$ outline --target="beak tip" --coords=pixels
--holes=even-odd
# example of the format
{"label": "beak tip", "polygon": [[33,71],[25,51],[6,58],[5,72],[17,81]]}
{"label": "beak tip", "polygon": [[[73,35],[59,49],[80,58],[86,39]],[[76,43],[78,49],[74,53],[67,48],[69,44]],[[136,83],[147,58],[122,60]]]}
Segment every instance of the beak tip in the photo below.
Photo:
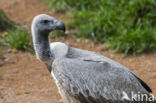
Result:
{"label": "beak tip", "polygon": [[62,30],[64,33],[66,30],[66,28],[64,23],[62,22],[61,21],[59,26],[60,30]]}
{"label": "beak tip", "polygon": [[66,30],[66,29],[65,25],[62,21],[60,27],[63,32],[67,31]]}
{"label": "beak tip", "polygon": [[63,31],[66,32],[66,29],[64,25]]}
{"label": "beak tip", "polygon": [[60,30],[64,32],[66,31],[65,24],[62,22],[58,20],[55,20],[56,29],[54,30]]}

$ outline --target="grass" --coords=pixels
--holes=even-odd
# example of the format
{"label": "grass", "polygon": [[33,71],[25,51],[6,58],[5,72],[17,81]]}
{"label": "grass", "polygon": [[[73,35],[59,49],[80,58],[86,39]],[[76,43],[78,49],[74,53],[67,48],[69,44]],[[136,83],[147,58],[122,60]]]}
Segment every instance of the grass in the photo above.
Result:
{"label": "grass", "polygon": [[63,37],[63,38],[67,36],[68,35],[61,31],[52,31],[54,32],[50,33],[50,37],[54,38],[57,37]]}
{"label": "grass", "polygon": [[154,0],[92,0],[94,1],[86,0],[81,0],[77,1],[73,0],[47,0],[50,6],[55,9],[56,12],[65,11],[70,11],[69,16],[71,16],[73,20],[72,22],[68,24],[68,28],[72,28],[76,29],[74,34],[79,37],[83,37],[90,38],[96,42],[106,43],[109,48],[112,48],[120,52],[122,52],[126,54],[139,54],[145,52],[155,51],[156,49],[156,32],[155,34],[156,26],[156,1]]}
{"label": "grass", "polygon": [[2,10],[0,10],[0,45],[11,47],[11,48],[21,50],[31,50],[31,44],[30,46],[31,40],[29,36],[28,37],[29,32],[26,30],[19,28],[17,28],[14,22],[10,20]]}
{"label": "grass", "polygon": [[0,74],[0,79],[1,81],[4,77],[4,75],[2,74]]}
{"label": "grass", "polygon": [[109,43],[108,41],[107,46],[116,50],[116,51],[123,52],[126,54],[130,53],[134,55],[139,54],[143,52],[151,52],[156,51],[156,29],[146,28],[143,30],[139,28],[134,29],[136,30],[131,30],[124,32],[122,32],[122,33],[119,37],[113,36],[109,38]]}
{"label": "grass", "polygon": [[0,9],[0,32],[4,31],[8,29],[15,29],[14,22],[9,19],[4,12]]}
{"label": "grass", "polygon": [[29,34],[27,30],[16,29],[14,30],[8,30],[8,32],[3,32],[8,34],[4,37],[0,39],[0,44],[2,44],[2,45],[11,47],[15,49],[22,50],[29,50],[31,46],[30,45],[31,40],[28,35]]}

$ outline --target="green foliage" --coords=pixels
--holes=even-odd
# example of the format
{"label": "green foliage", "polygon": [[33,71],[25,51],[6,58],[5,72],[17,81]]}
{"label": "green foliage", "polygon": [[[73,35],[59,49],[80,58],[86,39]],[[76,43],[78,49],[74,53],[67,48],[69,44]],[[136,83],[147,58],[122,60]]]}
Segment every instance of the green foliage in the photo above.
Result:
{"label": "green foliage", "polygon": [[74,34],[79,37],[83,37],[92,38],[94,41],[99,42],[105,42],[107,43],[109,47],[114,48],[118,51],[126,53],[126,54],[131,53],[135,54],[144,52],[148,51],[152,51],[156,49],[156,38],[155,40],[156,35],[155,30],[156,32],[156,0],[77,0],[79,1],[73,0],[48,0],[49,4],[50,2],[51,7],[55,7],[56,11],[62,10],[67,11],[65,10],[69,10],[73,9],[70,15],[73,19],[73,21],[69,24],[68,24],[70,28],[75,28],[75,32]]}
{"label": "green foliage", "polygon": [[111,48],[113,48],[118,51],[120,52],[124,52],[125,54],[132,53],[134,54],[132,55],[138,54],[143,52],[147,52],[151,51],[149,52],[156,50],[156,29],[146,28],[143,30],[139,28],[137,28],[134,30],[135,29],[131,30],[125,31],[121,33],[121,35],[117,36],[119,37],[113,36],[109,38],[109,42],[107,42],[107,46]]}
{"label": "green foliage", "polygon": [[29,50],[30,48],[30,40],[31,40],[28,35],[29,34],[27,30],[22,30],[17,29],[13,30],[8,30],[8,35],[7,36],[0,39],[0,44],[7,46],[11,46],[13,48],[23,50]]}
{"label": "green foliage", "polygon": [[53,38],[58,37],[64,37],[68,35],[61,31],[55,31],[52,33],[53,34],[49,36]]}
{"label": "green foliage", "polygon": [[0,11],[0,45],[7,46],[17,49],[24,50],[31,50],[30,41],[31,40],[28,35],[28,31],[26,30],[19,29],[15,26],[14,22],[9,19],[1,9]]}
{"label": "green foliage", "polygon": [[14,23],[6,16],[4,12],[0,9],[0,31],[5,31],[3,30],[11,29],[15,28]]}
{"label": "green foliage", "polygon": [[0,79],[1,81],[4,77],[3,74],[0,74]]}
{"label": "green foliage", "polygon": [[49,5],[51,6],[49,7],[55,8],[56,11],[62,11],[63,10],[64,11],[69,10],[73,8],[75,8],[79,10],[83,10],[83,9],[87,10],[88,8],[88,10],[94,8],[96,8],[100,5],[101,1],[99,0],[78,0],[80,1],[74,0],[47,0]]}

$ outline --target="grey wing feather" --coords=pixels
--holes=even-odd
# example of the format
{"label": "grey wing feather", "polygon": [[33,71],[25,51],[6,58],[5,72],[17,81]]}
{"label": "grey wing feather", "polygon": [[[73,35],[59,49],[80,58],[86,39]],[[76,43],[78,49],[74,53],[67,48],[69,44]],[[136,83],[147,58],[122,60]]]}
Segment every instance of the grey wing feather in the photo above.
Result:
{"label": "grey wing feather", "polygon": [[137,76],[133,73],[131,72],[138,80],[146,90],[150,93],[152,93],[152,91],[150,87],[143,81]]}
{"label": "grey wing feather", "polygon": [[131,72],[132,75],[136,77],[137,80],[138,78],[138,80],[146,90],[150,93],[152,92],[151,88],[143,81],[137,76],[133,73],[130,71],[129,70],[129,69],[118,63],[102,55],[98,54],[94,52],[89,51],[75,48],[71,47],[69,47],[69,51],[67,57],[72,58],[78,59],[86,61],[99,62],[109,62],[107,63],[112,64],[116,67],[119,68],[126,69],[130,72]]}
{"label": "grey wing feather", "polygon": [[130,72],[126,69],[115,67],[111,64],[107,62],[102,62],[86,61],[75,59],[63,58],[58,59],[54,60],[52,67],[53,68],[53,72],[60,85],[62,85],[67,92],[68,93],[72,95],[83,103],[104,103],[104,101],[113,100],[121,100],[123,96],[125,92],[127,96],[131,98],[131,92],[136,93],[136,95],[139,91],[139,93],[148,94],[148,93],[135,76]]}

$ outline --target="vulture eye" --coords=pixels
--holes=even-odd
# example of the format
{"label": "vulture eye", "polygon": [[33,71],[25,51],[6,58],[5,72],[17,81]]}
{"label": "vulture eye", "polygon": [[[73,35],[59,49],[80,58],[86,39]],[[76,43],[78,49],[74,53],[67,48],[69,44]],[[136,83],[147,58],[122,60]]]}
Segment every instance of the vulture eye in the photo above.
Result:
{"label": "vulture eye", "polygon": [[46,24],[50,21],[47,20],[42,21]]}

